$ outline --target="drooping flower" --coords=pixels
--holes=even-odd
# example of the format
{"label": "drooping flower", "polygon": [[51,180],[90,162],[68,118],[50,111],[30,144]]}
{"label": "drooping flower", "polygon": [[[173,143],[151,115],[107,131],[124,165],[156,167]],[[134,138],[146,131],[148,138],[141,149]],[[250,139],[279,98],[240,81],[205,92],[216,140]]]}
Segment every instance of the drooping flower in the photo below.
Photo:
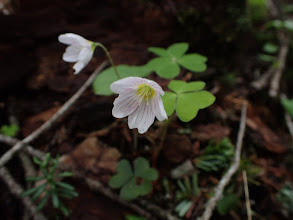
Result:
{"label": "drooping flower", "polygon": [[114,104],[112,111],[113,116],[117,118],[123,118],[128,116],[128,125],[130,129],[137,128],[139,133],[141,134],[145,133],[152,124],[153,124],[155,117],[160,121],[167,119],[167,115],[165,110],[163,104],[161,96],[163,96],[164,92],[159,84],[153,81],[146,79],[138,77],[127,77],[114,82],[110,86],[111,90],[120,95],[115,99]]}
{"label": "drooping flower", "polygon": [[66,49],[65,53],[63,55],[62,59],[67,62],[76,62],[72,68],[76,71],[73,73],[77,74],[89,63],[93,56],[94,50],[95,50],[95,46],[94,42],[88,40],[79,35],[72,33],[68,33],[64,34],[60,34],[58,38],[59,42],[64,44],[69,45]]}

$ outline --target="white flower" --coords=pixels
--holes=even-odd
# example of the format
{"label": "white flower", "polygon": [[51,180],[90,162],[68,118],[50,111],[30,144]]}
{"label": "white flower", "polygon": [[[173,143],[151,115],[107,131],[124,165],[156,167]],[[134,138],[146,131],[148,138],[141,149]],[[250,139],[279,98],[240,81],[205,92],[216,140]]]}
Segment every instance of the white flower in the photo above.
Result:
{"label": "white flower", "polygon": [[64,61],[69,62],[76,62],[73,68],[76,71],[73,73],[77,74],[88,64],[93,56],[94,51],[95,47],[94,42],[87,40],[81,36],[71,33],[67,33],[65,34],[59,35],[58,39],[59,41],[60,42],[64,44],[69,45],[66,49],[66,50],[62,57]]}
{"label": "white flower", "polygon": [[128,77],[119,80],[111,84],[110,87],[111,90],[119,95],[114,102],[114,106],[112,112],[113,116],[117,118],[123,118],[128,116],[128,124],[130,129],[137,128],[139,133],[141,134],[145,133],[152,124],[153,124],[155,117],[160,121],[167,119],[167,115],[162,102],[161,96],[163,96],[164,92],[160,86],[156,82],[142,78],[138,77]]}

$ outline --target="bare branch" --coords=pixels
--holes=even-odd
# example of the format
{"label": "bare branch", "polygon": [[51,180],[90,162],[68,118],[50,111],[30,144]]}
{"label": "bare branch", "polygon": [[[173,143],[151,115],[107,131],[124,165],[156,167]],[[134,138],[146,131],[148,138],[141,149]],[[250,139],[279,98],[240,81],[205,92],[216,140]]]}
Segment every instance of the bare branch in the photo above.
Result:
{"label": "bare branch", "polygon": [[13,156],[15,153],[21,149],[27,144],[31,142],[37,138],[43,133],[52,127],[60,117],[64,115],[73,105],[80,97],[87,88],[91,85],[97,74],[99,74],[102,70],[107,64],[105,60],[92,74],[80,89],[62,106],[51,118],[36,130],[28,136],[21,141],[16,144],[9,150],[0,158],[0,167],[4,166]]}
{"label": "bare branch", "polygon": [[279,32],[278,36],[280,43],[280,50],[277,59],[277,66],[274,72],[274,74],[272,78],[271,79],[269,94],[272,97],[276,97],[279,91],[280,81],[282,74],[285,68],[286,61],[289,48],[290,38],[287,34],[281,31],[282,32]]}
{"label": "bare branch", "polygon": [[19,199],[22,201],[25,207],[31,214],[35,220],[46,220],[46,217],[40,212],[38,212],[35,206],[32,202],[28,197],[23,198],[21,195],[23,193],[23,189],[14,179],[11,175],[9,171],[4,167],[0,168],[0,176],[3,180],[9,187],[9,189],[11,192],[13,194]]}
{"label": "bare branch", "polygon": [[218,200],[219,200],[223,193],[225,187],[229,182],[231,178],[237,170],[239,166],[240,162],[241,151],[245,129],[246,121],[246,117],[247,103],[245,102],[242,107],[240,125],[237,140],[235,154],[234,160],[232,164],[227,172],[222,178],[219,183],[214,190],[214,194],[212,198],[208,201],[207,205],[202,217],[201,216],[201,220],[209,220],[212,215],[214,209]]}

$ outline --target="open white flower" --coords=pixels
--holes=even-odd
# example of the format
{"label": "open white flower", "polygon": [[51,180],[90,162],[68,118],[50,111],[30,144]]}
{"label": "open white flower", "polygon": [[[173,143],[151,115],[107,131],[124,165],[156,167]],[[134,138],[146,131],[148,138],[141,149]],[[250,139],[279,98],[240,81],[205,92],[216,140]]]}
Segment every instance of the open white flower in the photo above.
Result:
{"label": "open white flower", "polygon": [[66,49],[66,50],[62,57],[64,61],[69,62],[76,62],[73,68],[76,71],[73,73],[77,74],[89,63],[93,56],[94,51],[95,49],[94,42],[88,40],[76,34],[71,33],[67,33],[65,34],[59,35],[58,39],[59,41],[60,42],[64,44],[69,45]]}
{"label": "open white flower", "polygon": [[141,134],[145,133],[152,124],[153,124],[155,117],[160,121],[167,119],[167,115],[165,110],[163,104],[161,97],[164,93],[160,85],[153,81],[138,77],[126,77],[128,78],[121,79],[111,84],[110,87],[111,90],[119,95],[114,102],[114,106],[112,112],[113,116],[117,118],[123,118],[128,116],[128,124],[130,129],[137,128],[139,133]]}

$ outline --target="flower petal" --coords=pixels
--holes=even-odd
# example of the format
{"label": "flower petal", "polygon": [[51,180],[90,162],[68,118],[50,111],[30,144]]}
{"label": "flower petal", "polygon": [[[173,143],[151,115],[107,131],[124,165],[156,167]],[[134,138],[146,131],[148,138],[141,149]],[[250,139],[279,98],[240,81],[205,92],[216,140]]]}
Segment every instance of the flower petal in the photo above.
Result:
{"label": "flower petal", "polygon": [[134,89],[139,85],[144,83],[145,81],[146,83],[146,79],[145,79],[138,77],[128,77],[116,81],[111,84],[110,87],[111,91],[112,91],[118,94],[122,92],[132,91]]}
{"label": "flower petal", "polygon": [[155,103],[155,111],[154,109],[156,117],[159,121],[162,121],[168,119],[165,109],[163,104],[162,99],[159,94],[154,101]]}
{"label": "flower petal", "polygon": [[81,50],[81,47],[77,46],[68,46],[66,49],[65,53],[63,55],[62,59],[67,62],[74,62],[78,61],[78,56]]}
{"label": "flower petal", "polygon": [[137,109],[139,101],[134,93],[127,93],[125,94],[120,94],[115,100],[113,104],[114,104],[112,111],[113,116],[117,118],[123,118],[129,115],[134,111]]}
{"label": "flower petal", "polygon": [[78,60],[83,62],[86,66],[89,63],[93,56],[93,50],[92,52],[91,48],[83,47],[78,55]]}
{"label": "flower petal", "polygon": [[79,61],[75,63],[73,67],[74,71],[75,70],[74,74],[78,74],[85,66],[85,64],[83,62]]}
{"label": "flower petal", "polygon": [[91,46],[89,42],[89,41],[86,40],[86,39],[79,35],[71,33],[67,33],[65,34],[59,35],[58,39],[60,43],[66,44],[69,45],[80,45],[86,47]]}
{"label": "flower petal", "polygon": [[143,101],[138,108],[131,114],[129,115],[128,120],[128,124],[130,129],[137,128],[139,133],[141,134],[145,133],[148,129],[153,123],[155,118],[155,115],[153,111],[151,106],[148,106],[151,104]]}

